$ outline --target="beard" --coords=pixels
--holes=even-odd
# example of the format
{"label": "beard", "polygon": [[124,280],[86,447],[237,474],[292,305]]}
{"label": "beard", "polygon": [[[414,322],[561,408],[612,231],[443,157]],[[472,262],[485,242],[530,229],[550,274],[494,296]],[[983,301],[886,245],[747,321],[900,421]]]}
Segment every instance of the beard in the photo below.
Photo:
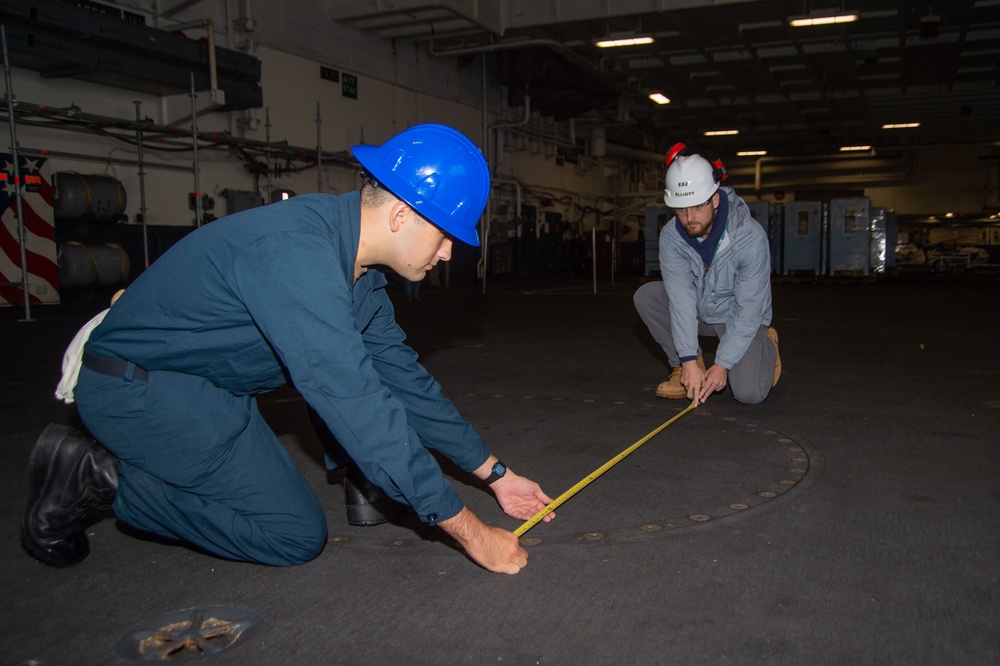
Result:
{"label": "beard", "polygon": [[712,226],[712,220],[704,223],[700,222],[691,223],[682,225],[688,235],[693,238],[698,238],[705,237],[710,233]]}

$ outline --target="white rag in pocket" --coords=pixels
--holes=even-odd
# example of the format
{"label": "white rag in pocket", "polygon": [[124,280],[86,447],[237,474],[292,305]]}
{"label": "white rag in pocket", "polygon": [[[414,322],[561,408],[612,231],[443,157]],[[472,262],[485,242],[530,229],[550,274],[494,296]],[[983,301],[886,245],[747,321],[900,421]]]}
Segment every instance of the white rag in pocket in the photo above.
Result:
{"label": "white rag in pocket", "polygon": [[102,322],[110,309],[106,309],[95,316],[84,325],[77,333],[64,353],[62,364],[63,374],[55,393],[56,398],[67,404],[72,404],[75,400],[73,392],[77,383],[85,344],[89,338],[92,331]]}

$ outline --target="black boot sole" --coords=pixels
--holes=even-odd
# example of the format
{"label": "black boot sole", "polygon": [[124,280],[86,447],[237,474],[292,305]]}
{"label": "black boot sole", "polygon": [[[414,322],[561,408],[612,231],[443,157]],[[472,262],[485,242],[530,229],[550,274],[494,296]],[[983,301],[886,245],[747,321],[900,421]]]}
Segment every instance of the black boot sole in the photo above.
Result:
{"label": "black boot sole", "polygon": [[385,505],[386,512],[372,504],[364,504],[362,505],[347,505],[348,524],[354,526],[373,526],[383,524],[389,522],[394,518],[406,513],[406,509]]}

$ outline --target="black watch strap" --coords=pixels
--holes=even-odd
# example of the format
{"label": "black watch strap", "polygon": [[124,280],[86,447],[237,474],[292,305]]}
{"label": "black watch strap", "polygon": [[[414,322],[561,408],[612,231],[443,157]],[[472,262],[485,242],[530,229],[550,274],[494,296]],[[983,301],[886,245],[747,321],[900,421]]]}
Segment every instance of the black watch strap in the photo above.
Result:
{"label": "black watch strap", "polygon": [[485,480],[485,484],[491,484],[504,476],[507,472],[507,468],[503,463],[498,460],[492,468],[490,475]]}

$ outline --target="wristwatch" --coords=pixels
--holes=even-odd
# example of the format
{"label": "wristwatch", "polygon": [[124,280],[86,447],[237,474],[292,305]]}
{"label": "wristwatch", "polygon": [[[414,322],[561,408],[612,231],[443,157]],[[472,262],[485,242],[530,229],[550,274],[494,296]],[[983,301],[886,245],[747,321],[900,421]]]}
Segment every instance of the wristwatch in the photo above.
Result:
{"label": "wristwatch", "polygon": [[489,476],[484,481],[489,485],[503,477],[507,472],[507,468],[503,463],[498,460],[492,468]]}

